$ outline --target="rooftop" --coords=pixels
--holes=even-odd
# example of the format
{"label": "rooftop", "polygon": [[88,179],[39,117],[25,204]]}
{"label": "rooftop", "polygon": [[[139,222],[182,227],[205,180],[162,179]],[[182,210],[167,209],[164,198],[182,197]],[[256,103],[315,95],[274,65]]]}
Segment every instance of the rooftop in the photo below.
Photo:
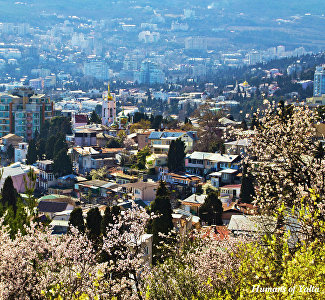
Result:
{"label": "rooftop", "polygon": [[67,209],[68,203],[60,202],[42,201],[38,204],[38,208],[39,212],[45,212],[52,213],[65,211]]}
{"label": "rooftop", "polygon": [[207,196],[207,195],[204,194],[200,195],[192,194],[192,195],[182,201],[182,204],[191,204],[189,205],[194,204],[196,204],[200,205],[204,204],[205,200]]}
{"label": "rooftop", "polygon": [[129,188],[142,189],[150,187],[158,187],[159,185],[158,183],[154,182],[136,182],[134,183],[129,183],[121,185],[121,187]]}
{"label": "rooftop", "polygon": [[88,180],[90,181],[86,181],[79,184],[83,186],[87,186],[92,187],[90,186],[99,187],[103,187],[110,183],[108,181],[100,180]]}

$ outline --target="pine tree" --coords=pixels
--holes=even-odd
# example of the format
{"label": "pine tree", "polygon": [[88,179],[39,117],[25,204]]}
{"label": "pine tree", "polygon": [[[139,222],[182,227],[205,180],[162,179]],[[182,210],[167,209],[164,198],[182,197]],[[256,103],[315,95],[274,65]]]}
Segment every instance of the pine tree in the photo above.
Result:
{"label": "pine tree", "polygon": [[173,228],[172,215],[172,211],[169,192],[164,181],[160,181],[159,187],[158,187],[155,200],[152,202],[150,211],[159,217],[154,218],[150,226],[150,230],[153,235],[153,250],[156,255],[158,251],[157,247],[162,239],[159,235],[159,233],[168,234]]}
{"label": "pine tree", "polygon": [[35,163],[37,160],[37,154],[38,154],[35,142],[33,138],[29,143],[28,149],[26,157],[26,161],[27,165],[31,165]]}
{"label": "pine tree", "polygon": [[175,141],[173,140],[170,145],[169,151],[168,154],[168,168],[170,172],[181,172],[185,170],[185,146],[184,142],[180,139],[178,139]]}
{"label": "pine tree", "polygon": [[253,175],[247,170],[247,166],[245,164],[243,167],[243,174],[241,188],[240,194],[241,202],[246,203],[250,203],[253,201],[255,194],[254,183],[253,185],[254,180]]}
{"label": "pine tree", "polygon": [[98,208],[98,207],[94,208],[93,208],[88,211],[86,219],[86,225],[89,232],[89,236],[92,240],[97,241],[101,234],[101,227],[102,217]]}
{"label": "pine tree", "polygon": [[69,220],[69,226],[71,226],[76,227],[79,231],[80,232],[84,232],[85,230],[84,218],[83,217],[82,210],[79,206],[78,208],[76,208],[71,212]]}
{"label": "pine tree", "polygon": [[223,225],[222,217],[223,211],[222,203],[219,198],[218,193],[215,191],[210,191],[206,198],[204,203],[200,208],[199,213],[200,219],[209,225]]}
{"label": "pine tree", "polygon": [[17,208],[17,198],[18,194],[13,184],[12,177],[10,176],[8,176],[5,180],[2,190],[1,195],[1,200],[3,207],[12,207],[14,214],[16,214]]}

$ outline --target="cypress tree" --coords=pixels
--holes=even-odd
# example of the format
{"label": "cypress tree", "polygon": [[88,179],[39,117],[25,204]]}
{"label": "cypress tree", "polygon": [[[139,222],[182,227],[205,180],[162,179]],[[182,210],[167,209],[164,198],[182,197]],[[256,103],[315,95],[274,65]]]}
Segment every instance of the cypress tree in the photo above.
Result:
{"label": "cypress tree", "polygon": [[13,185],[13,182],[11,176],[8,176],[5,180],[2,190],[1,195],[1,200],[3,207],[12,207],[14,214],[16,214],[17,208],[17,198],[18,194],[16,190]]}
{"label": "cypress tree", "polygon": [[254,183],[253,185],[254,180],[253,176],[250,171],[249,173],[245,164],[243,167],[243,174],[241,188],[240,194],[241,202],[246,203],[250,203],[253,201],[255,194]]}
{"label": "cypress tree", "polygon": [[114,224],[116,219],[120,213],[120,208],[117,206],[109,207],[108,205],[105,210],[104,215],[101,222],[101,231],[104,236],[106,236],[107,227],[109,227],[109,224]]}
{"label": "cypress tree", "polygon": [[44,155],[46,154],[46,139],[44,138],[40,138],[37,143],[37,155],[39,160],[42,160]]}
{"label": "cypress tree", "polygon": [[90,123],[95,123],[99,124],[101,123],[101,119],[95,111],[96,110],[94,110],[91,115],[90,118]]}
{"label": "cypress tree", "polygon": [[121,211],[120,207],[118,206],[113,206],[111,209],[113,217],[116,218],[120,215]]}
{"label": "cypress tree", "polygon": [[153,250],[156,255],[157,253],[157,247],[162,239],[159,235],[159,233],[167,234],[173,229],[172,214],[172,210],[170,200],[169,192],[164,181],[160,181],[160,184],[157,190],[156,197],[154,201],[152,202],[151,206],[150,211],[159,217],[154,218],[150,225],[150,230],[153,235]]}
{"label": "cypress tree", "polygon": [[[106,236],[107,229],[109,226],[109,224],[113,224],[118,221],[115,219],[119,216],[120,212],[120,208],[117,206],[109,207],[107,206],[103,217],[101,221],[101,231],[104,237],[105,236]],[[112,252],[113,253],[109,254],[105,251],[101,251],[99,261],[101,262],[105,262],[110,260],[114,260],[118,257],[117,256],[115,252],[118,248],[123,251],[124,248],[114,247]],[[123,226],[121,229],[120,227],[120,231],[124,230]]]}
{"label": "cypress tree", "polygon": [[11,161],[13,161],[15,152],[15,150],[12,144],[10,144],[7,149],[6,154],[7,154],[7,158]]}
{"label": "cypress tree", "polygon": [[178,139],[175,141],[173,140],[170,145],[170,147],[168,153],[168,168],[170,172],[181,172],[185,170],[185,146],[184,142],[180,139]]}
{"label": "cypress tree", "polygon": [[86,219],[86,224],[87,228],[89,231],[89,236],[92,240],[96,241],[100,237],[101,231],[101,227],[102,217],[98,208],[98,207],[94,208],[93,208],[88,211]]}
{"label": "cypress tree", "polygon": [[32,139],[29,143],[28,150],[26,156],[26,161],[27,165],[31,165],[35,163],[37,160],[37,150],[35,141]]}
{"label": "cypress tree", "polygon": [[159,129],[161,128],[161,124],[163,120],[163,119],[162,115],[158,115],[154,117],[152,123],[151,122],[151,127],[154,129]]}
{"label": "cypress tree", "polygon": [[67,151],[68,150],[68,146],[65,140],[65,138],[64,134],[58,134],[56,137],[56,141],[54,145],[54,149],[53,156],[54,157],[63,149]]}
{"label": "cypress tree", "polygon": [[324,159],[325,153],[323,146],[321,142],[319,142],[317,148],[315,152],[315,158],[320,160]]}
{"label": "cypress tree", "polygon": [[247,130],[248,128],[246,121],[243,119],[241,123],[241,127],[243,130]]}
{"label": "cypress tree", "polygon": [[66,149],[63,149],[59,151],[59,153],[55,156],[53,166],[53,171],[56,176],[62,176],[71,174],[73,170],[72,169],[72,163],[68,155]]}
{"label": "cypress tree", "polygon": [[101,222],[101,231],[104,236],[106,236],[107,227],[109,227],[109,224],[113,224],[113,217],[111,209],[111,207],[107,206],[105,210],[104,215]]}
{"label": "cypress tree", "polygon": [[77,228],[80,232],[84,232],[85,230],[84,218],[83,217],[82,210],[79,206],[78,208],[76,208],[71,212],[69,220],[69,226],[72,226]]}
{"label": "cypress tree", "polygon": [[56,142],[56,137],[53,135],[52,135],[48,138],[46,146],[46,158],[49,159],[53,159],[54,157],[54,146]]}
{"label": "cypress tree", "polygon": [[254,129],[259,127],[259,121],[256,115],[254,114],[251,121],[251,125],[250,129],[253,130],[254,130]]}
{"label": "cypress tree", "polygon": [[223,211],[222,203],[219,198],[218,193],[215,191],[210,191],[205,200],[204,204],[200,207],[199,214],[201,220],[205,222],[209,225],[223,225],[222,217]]}

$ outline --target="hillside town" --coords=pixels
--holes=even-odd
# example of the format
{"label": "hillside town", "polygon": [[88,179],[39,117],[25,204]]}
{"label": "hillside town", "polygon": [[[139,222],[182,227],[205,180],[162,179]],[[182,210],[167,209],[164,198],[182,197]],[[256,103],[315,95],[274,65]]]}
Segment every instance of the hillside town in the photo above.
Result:
{"label": "hillside town", "polygon": [[22,299],[53,300],[67,299],[76,300],[118,300],[297,299],[325,299],[325,44],[321,30],[325,24],[325,4],[312,0],[307,3],[247,0],[194,1],[168,0],[163,2],[140,0],[95,1],[31,0],[27,2],[0,2],[0,300]]}
{"label": "hillside town", "polygon": [[[233,106],[240,105],[240,101],[228,100],[228,96],[219,96],[213,99],[213,84],[206,84],[204,93],[193,92],[189,93],[142,91],[138,89],[126,91],[121,89],[116,93],[111,92],[110,87],[100,97],[98,91],[95,99],[88,98],[89,94],[81,91],[71,91],[75,96],[69,100],[53,102],[46,94],[41,94],[29,87],[21,87],[1,94],[1,113],[3,117],[1,128],[1,144],[3,172],[1,182],[2,187],[7,177],[12,179],[14,189],[24,197],[27,188],[25,179],[31,169],[35,175],[34,193],[37,198],[39,217],[47,218],[54,234],[67,233],[69,226],[69,218],[72,210],[81,206],[85,218],[89,209],[97,207],[103,215],[106,207],[118,206],[122,210],[128,210],[134,203],[141,208],[149,207],[155,199],[160,182],[165,182],[171,194],[173,223],[176,229],[181,232],[208,225],[221,226],[230,234],[238,231],[241,226],[238,222],[247,222],[244,218],[254,215],[258,208],[252,204],[254,192],[251,181],[244,179],[243,159],[250,144],[250,138],[255,135],[254,120],[235,120],[231,114]],[[219,220],[213,223],[200,212],[210,192],[216,192],[222,204]],[[315,74],[314,97],[307,99],[306,105],[314,106],[324,104],[325,87],[323,83],[325,76],[324,67],[318,66]],[[178,108],[179,115],[154,115],[150,105],[140,112],[138,104],[153,102],[152,97],[161,99],[163,107],[173,106],[174,100]],[[246,81],[229,88],[228,94],[243,94],[247,97],[254,97],[258,87],[252,86]],[[232,138],[226,134],[233,128],[242,128],[242,137]],[[324,127],[321,123],[317,128],[317,139],[323,142]],[[269,96],[277,87],[270,84],[266,92]],[[270,75],[274,74],[279,70],[271,70]],[[238,220],[238,216],[246,217]]]}

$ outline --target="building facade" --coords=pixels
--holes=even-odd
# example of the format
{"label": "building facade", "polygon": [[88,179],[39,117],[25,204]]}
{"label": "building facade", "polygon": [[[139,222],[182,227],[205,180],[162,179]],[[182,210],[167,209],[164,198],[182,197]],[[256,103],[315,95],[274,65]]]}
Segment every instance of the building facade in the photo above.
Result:
{"label": "building facade", "polygon": [[51,160],[43,160],[37,162],[37,166],[39,170],[38,179],[38,186],[43,189],[46,190],[50,187],[55,186],[56,182],[56,179],[53,172],[53,161]]}
{"label": "building facade", "polygon": [[314,97],[320,97],[325,94],[325,65],[320,66],[316,67],[316,69],[314,77]]}
{"label": "building facade", "polygon": [[142,63],[139,71],[135,73],[135,81],[138,81],[138,83],[143,84],[150,84],[148,85],[157,84],[161,84],[165,83],[165,75],[163,71],[161,70],[157,64],[151,61],[143,61]]}
{"label": "building facade", "polygon": [[108,84],[108,87],[107,96],[103,96],[102,113],[102,125],[108,126],[111,125],[116,122],[116,102],[113,96],[111,95],[110,91],[110,87]]}
{"label": "building facade", "polygon": [[26,158],[28,150],[28,143],[19,143],[17,148],[14,149],[14,156],[15,162],[24,162]]}
{"label": "building facade", "polygon": [[18,88],[8,93],[0,93],[0,138],[10,133],[14,133],[19,136],[23,136],[26,141],[33,139],[36,131],[40,132],[40,127],[46,120],[50,120],[53,116],[54,111],[53,102],[43,94],[35,94],[33,90],[29,88]]}
{"label": "building facade", "polygon": [[84,67],[83,71],[85,76],[95,77],[97,79],[101,80],[105,80],[109,79],[109,70],[108,66],[104,61],[98,60],[90,60],[84,64]]}
{"label": "building facade", "polygon": [[185,146],[185,152],[188,152],[193,150],[195,143],[197,139],[197,132],[195,131],[187,131],[189,132],[181,131],[155,131],[150,133],[148,139],[150,143],[150,147],[153,149],[153,153],[158,154],[168,154],[171,142],[174,140],[180,139],[184,142]]}

